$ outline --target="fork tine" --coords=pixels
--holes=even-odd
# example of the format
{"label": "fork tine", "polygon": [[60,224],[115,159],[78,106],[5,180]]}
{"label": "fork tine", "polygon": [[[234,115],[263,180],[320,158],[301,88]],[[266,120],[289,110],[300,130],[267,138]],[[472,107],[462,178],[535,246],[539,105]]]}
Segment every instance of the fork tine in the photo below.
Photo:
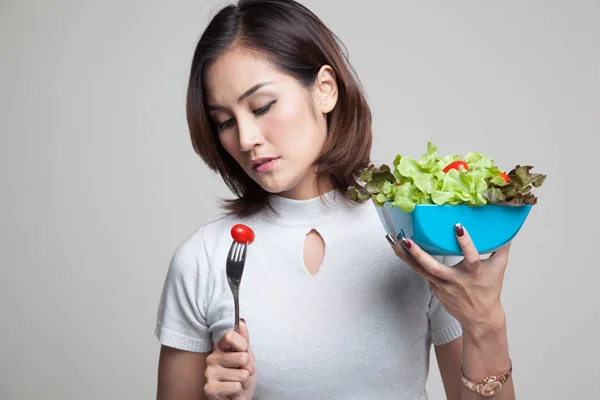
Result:
{"label": "fork tine", "polygon": [[240,261],[244,262],[246,258],[247,249],[248,247],[248,243],[244,243],[242,252]]}
{"label": "fork tine", "polygon": [[227,257],[229,259],[233,259],[235,248],[236,250],[236,243],[238,243],[234,241],[231,246]]}
{"label": "fork tine", "polygon": [[238,261],[238,263],[241,259],[244,246],[240,243],[238,243],[238,248],[236,254],[236,261]]}
{"label": "fork tine", "polygon": [[237,262],[238,258],[239,250],[239,243],[236,243],[235,248],[234,254],[233,255],[231,259],[233,262]]}

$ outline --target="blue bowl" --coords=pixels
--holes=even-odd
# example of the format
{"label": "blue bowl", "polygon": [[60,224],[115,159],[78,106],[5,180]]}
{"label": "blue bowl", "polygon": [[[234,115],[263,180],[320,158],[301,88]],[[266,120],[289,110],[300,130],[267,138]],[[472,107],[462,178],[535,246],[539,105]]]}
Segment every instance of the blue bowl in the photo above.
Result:
{"label": "blue bowl", "polygon": [[493,252],[506,244],[513,239],[524,223],[531,209],[532,205],[515,206],[485,205],[476,207],[465,205],[439,205],[417,204],[412,213],[406,213],[395,207],[389,207],[393,202],[387,202],[382,207],[375,205],[381,221],[387,233],[394,236],[386,221],[384,214],[386,210],[398,238],[404,236],[411,239],[431,255],[452,256],[463,256],[462,251],[459,246],[454,231],[455,223],[460,223],[467,229],[476,248],[481,255]]}

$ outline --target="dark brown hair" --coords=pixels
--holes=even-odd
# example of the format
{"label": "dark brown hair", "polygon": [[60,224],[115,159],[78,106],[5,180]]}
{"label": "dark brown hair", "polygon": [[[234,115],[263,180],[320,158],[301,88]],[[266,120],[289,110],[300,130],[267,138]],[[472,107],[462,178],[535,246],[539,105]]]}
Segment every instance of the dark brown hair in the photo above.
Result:
{"label": "dark brown hair", "polygon": [[338,88],[338,100],[336,106],[327,116],[328,136],[322,151],[316,162],[319,177],[331,178],[336,188],[346,195],[347,187],[357,184],[357,178],[361,171],[368,167],[372,142],[371,113],[359,81],[342,49],[341,41],[330,31],[320,19],[304,6],[292,0],[240,0],[238,4],[224,7],[213,17],[198,42],[192,62],[187,97],[187,119],[194,149],[211,169],[219,173],[237,198],[225,201],[224,206],[230,213],[246,216],[258,211],[267,206],[269,193],[260,187],[225,150],[220,143],[215,125],[207,111],[203,74],[208,65],[227,50],[237,45],[254,51],[264,56],[278,68],[296,79],[307,88],[313,84],[322,65],[329,65],[334,71]]}

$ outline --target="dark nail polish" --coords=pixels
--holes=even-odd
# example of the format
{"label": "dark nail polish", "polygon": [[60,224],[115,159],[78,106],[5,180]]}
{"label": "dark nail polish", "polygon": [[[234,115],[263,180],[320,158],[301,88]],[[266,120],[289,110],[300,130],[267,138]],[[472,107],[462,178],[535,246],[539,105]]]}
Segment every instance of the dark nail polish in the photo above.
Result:
{"label": "dark nail polish", "polygon": [[404,248],[408,250],[412,248],[412,245],[408,239],[404,238],[402,238],[401,241]]}
{"label": "dark nail polish", "polygon": [[395,246],[397,242],[396,241],[392,236],[388,234],[387,236],[386,234],[386,238],[388,242],[389,242],[391,246]]}
{"label": "dark nail polish", "polygon": [[240,321],[244,323],[245,325],[246,323],[245,319],[240,317]]}
{"label": "dark nail polish", "polygon": [[455,227],[455,231],[457,236],[460,237],[464,236],[464,229],[461,224],[456,224]]}

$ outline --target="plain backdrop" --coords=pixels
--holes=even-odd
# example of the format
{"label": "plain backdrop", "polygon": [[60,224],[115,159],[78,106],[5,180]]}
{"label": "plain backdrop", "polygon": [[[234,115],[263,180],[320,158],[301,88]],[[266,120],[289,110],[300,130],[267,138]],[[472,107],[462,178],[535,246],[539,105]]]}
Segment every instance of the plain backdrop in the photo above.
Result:
{"label": "plain backdrop", "polygon": [[[158,345],[153,333],[159,296],[172,251],[195,228],[221,215],[215,199],[230,194],[218,177],[209,172],[192,150],[185,120],[184,100],[191,57],[200,32],[224,1],[84,0],[1,0],[0,5],[0,325],[0,400],[150,399],[155,396]],[[305,0],[306,4],[342,38],[368,95],[374,118],[373,162],[390,164],[397,153],[418,157],[431,139],[443,154],[476,151],[491,155],[502,169],[527,163],[549,176],[544,186],[536,191],[540,199],[515,241],[503,291],[516,389],[520,399],[593,399],[600,370],[598,268],[597,153],[600,129],[600,1],[393,1]],[[445,398],[433,356],[428,390],[432,399]]]}

